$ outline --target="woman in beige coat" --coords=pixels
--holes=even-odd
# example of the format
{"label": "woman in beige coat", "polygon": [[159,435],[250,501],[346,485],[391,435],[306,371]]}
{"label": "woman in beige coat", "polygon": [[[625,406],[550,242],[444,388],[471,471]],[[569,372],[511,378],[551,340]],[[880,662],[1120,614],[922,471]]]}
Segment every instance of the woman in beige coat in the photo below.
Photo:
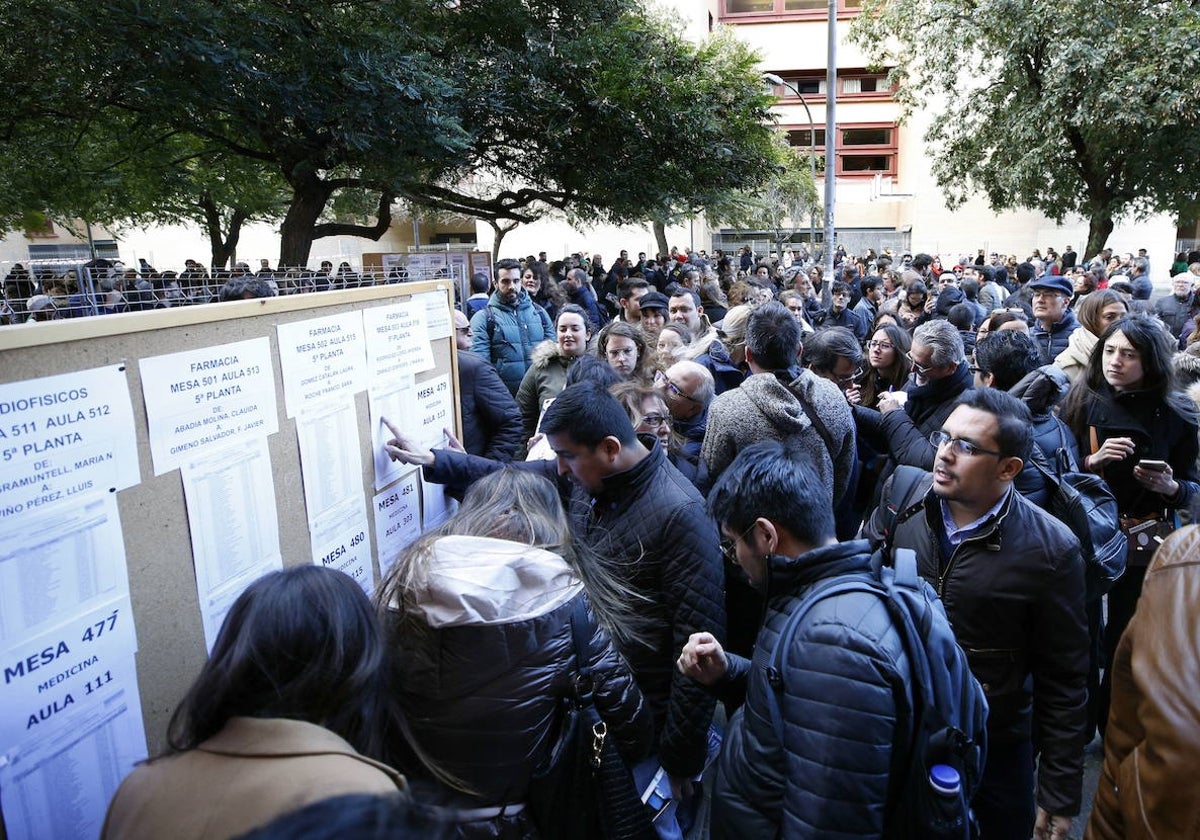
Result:
{"label": "woman in beige coat", "polygon": [[1107,289],[1091,292],[1077,304],[1076,315],[1079,325],[1071,334],[1066,348],[1052,362],[1066,373],[1072,382],[1080,378],[1086,370],[1089,358],[1098,340],[1111,324],[1128,313],[1129,308],[1124,298],[1117,292]]}
{"label": "woman in beige coat", "polygon": [[236,836],[312,802],[347,793],[396,794],[407,786],[399,772],[365,755],[381,756],[392,720],[386,687],[385,650],[372,608],[358,585],[343,573],[317,566],[300,566],[267,575],[249,586],[230,609],[207,663],[172,718],[168,732],[169,753],[137,767],[122,784],[111,802],[102,835],[105,840],[168,838],[172,840],[214,840]]}

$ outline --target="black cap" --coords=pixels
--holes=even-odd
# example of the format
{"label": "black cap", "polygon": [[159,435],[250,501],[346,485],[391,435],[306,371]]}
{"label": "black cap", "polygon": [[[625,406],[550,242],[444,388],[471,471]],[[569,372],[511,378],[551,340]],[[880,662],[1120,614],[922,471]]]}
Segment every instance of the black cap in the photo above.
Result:
{"label": "black cap", "polygon": [[665,312],[669,309],[669,300],[664,294],[657,292],[649,292],[638,298],[638,305],[640,310],[659,308]]}

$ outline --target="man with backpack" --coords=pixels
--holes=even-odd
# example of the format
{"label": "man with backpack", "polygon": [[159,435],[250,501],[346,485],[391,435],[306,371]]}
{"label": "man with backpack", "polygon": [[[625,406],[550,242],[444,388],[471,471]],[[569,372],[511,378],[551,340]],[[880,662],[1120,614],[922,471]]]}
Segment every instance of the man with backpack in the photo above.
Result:
{"label": "man with backpack", "polygon": [[[1088,643],[1084,606],[1085,576],[1079,541],[1064,524],[1020,495],[1012,485],[1030,451],[1032,417],[1021,401],[998,389],[985,388],[967,392],[931,438],[937,449],[933,474],[900,468],[885,485],[881,502],[864,531],[886,550],[910,549],[916,552],[921,576],[935,586],[971,668],[986,692],[989,707],[987,766],[973,805],[983,838],[1066,838],[1081,805]],[[1034,766],[1035,740],[1039,755],[1035,793]]]}
{"label": "man with backpack", "polygon": [[[708,505],[750,581],[767,595],[767,607],[752,661],[725,652],[711,633],[693,633],[678,660],[681,671],[729,700],[746,700],[728,725],[716,776],[711,829],[714,838],[805,837],[968,837],[967,803],[982,770],[985,704],[944,614],[928,586],[920,582],[910,554],[906,572],[877,569],[865,541],[836,542],[829,489],[797,442],[763,441],[743,449],[710,492]],[[944,738],[948,724],[962,732],[962,740]],[[927,804],[939,817],[932,821],[918,816]],[[930,779],[936,779],[943,793],[934,793]]]}
{"label": "man with backpack", "polygon": [[502,259],[496,265],[496,289],[492,294],[487,305],[471,316],[472,351],[490,361],[496,368],[505,385],[514,396],[526,372],[531,365],[533,348],[543,341],[554,338],[554,326],[545,310],[532,301],[521,281],[522,268],[516,259]]}

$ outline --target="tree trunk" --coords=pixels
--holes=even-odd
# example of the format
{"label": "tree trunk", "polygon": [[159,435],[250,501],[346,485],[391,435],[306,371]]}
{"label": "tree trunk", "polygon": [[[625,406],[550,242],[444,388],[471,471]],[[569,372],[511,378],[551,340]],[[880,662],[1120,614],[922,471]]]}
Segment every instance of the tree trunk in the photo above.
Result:
{"label": "tree trunk", "polygon": [[280,229],[281,249],[278,265],[280,269],[307,267],[317,221],[327,204],[333,189],[316,175],[310,175],[292,184],[293,194],[287,213]]}
{"label": "tree trunk", "polygon": [[500,260],[500,250],[502,241],[506,235],[517,227],[518,223],[514,221],[504,226],[494,219],[486,219],[487,223],[492,229],[494,234],[494,238],[492,251],[494,260]]}
{"label": "tree trunk", "polygon": [[236,212],[234,217],[237,227],[231,221],[231,230],[228,238],[223,228],[221,211],[209,193],[206,192],[200,196],[198,203],[204,214],[206,232],[210,241],[211,269],[220,269],[226,267],[235,249],[240,231],[240,221]]}
{"label": "tree trunk", "polygon": [[655,219],[652,223],[652,227],[659,255],[665,255],[669,253],[669,249],[665,232],[665,224]]}
{"label": "tree trunk", "polygon": [[1093,210],[1089,220],[1088,240],[1082,256],[1085,260],[1097,255],[1104,247],[1115,226],[1110,212],[1105,210]]}

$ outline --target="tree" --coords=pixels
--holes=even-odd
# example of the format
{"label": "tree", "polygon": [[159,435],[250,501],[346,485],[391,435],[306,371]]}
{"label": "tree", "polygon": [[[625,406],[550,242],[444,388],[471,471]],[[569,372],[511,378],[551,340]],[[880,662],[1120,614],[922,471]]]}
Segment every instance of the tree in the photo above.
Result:
{"label": "tree", "polygon": [[[891,66],[907,113],[943,98],[948,119],[939,120],[927,134],[935,175],[954,207],[962,203],[971,191],[982,190],[994,210],[1022,207],[1039,210],[1060,223],[1069,212],[1081,215],[1089,221],[1088,255],[1102,249],[1118,218],[1162,212],[1189,215],[1197,209],[1197,191],[1190,170],[1200,151],[1200,77],[1195,68],[1195,46],[1200,38],[1200,8],[1187,0],[1118,0],[1100,5],[1082,0],[973,0],[961,4],[938,0],[869,0],[852,28],[853,36],[882,66]],[[954,60],[930,60],[930,44],[954,45]]]}
{"label": "tree", "polygon": [[[52,69],[45,80],[26,85],[21,61],[0,57],[0,85],[11,80],[20,92],[13,119],[34,136],[50,116],[72,126],[121,115],[149,133],[195,137],[208,155],[238,157],[284,184],[289,198],[281,223],[281,265],[304,264],[315,236],[343,234],[378,237],[387,229],[394,199],[476,217],[506,228],[554,210],[578,221],[666,219],[693,212],[725,190],[763,178],[769,149],[765,95],[748,51],[725,35],[697,47],[679,40],[668,23],[645,13],[634,0],[367,0],[159,0],[47,0],[38,11],[56,22],[55,34],[33,39],[35,65]],[[347,190],[374,194],[374,224],[321,221],[338,194]],[[49,60],[67,47],[84,58],[79,67]],[[470,186],[480,175],[501,188],[484,192]]]}
{"label": "tree", "polygon": [[802,222],[816,211],[818,204],[816,187],[812,176],[808,154],[802,153],[790,146],[782,133],[776,133],[774,151],[776,159],[770,175],[762,184],[753,190],[729,193],[726,203],[710,209],[709,217],[736,227],[772,231],[777,251],[781,255],[785,246],[802,226]]}

